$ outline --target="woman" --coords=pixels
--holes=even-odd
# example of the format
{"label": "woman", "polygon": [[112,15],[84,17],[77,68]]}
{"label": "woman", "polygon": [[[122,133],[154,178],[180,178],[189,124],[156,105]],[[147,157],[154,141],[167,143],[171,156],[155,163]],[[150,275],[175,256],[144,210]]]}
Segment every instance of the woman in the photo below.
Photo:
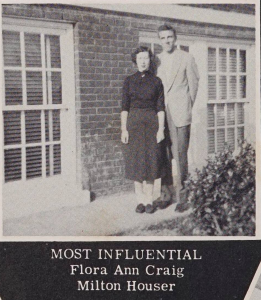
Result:
{"label": "woman", "polygon": [[125,167],[125,174],[127,179],[134,180],[135,191],[137,198],[138,204],[135,211],[142,214],[145,210],[148,213],[153,213],[155,209],[153,202],[153,189],[155,179],[162,178],[165,173],[163,154],[163,146],[161,142],[164,138],[164,123],[165,117],[164,94],[162,81],[149,70],[152,57],[152,53],[148,47],[138,47],[132,55],[132,61],[137,65],[138,71],[134,74],[126,78],[123,87],[123,94],[121,118],[121,140],[124,145]]}

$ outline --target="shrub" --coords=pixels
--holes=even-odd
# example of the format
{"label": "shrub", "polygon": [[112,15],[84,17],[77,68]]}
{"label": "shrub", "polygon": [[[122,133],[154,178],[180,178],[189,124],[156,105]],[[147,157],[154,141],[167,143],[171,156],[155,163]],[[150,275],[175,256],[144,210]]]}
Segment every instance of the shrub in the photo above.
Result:
{"label": "shrub", "polygon": [[207,160],[207,165],[201,171],[197,170],[195,178],[189,177],[186,183],[188,191],[188,200],[192,203],[193,213],[183,221],[180,228],[181,233],[187,235],[222,235],[226,236],[231,235],[236,236],[251,235],[255,235],[255,152],[251,145],[242,140],[238,153],[233,155],[232,151],[226,146],[223,152],[216,155],[215,158]]}

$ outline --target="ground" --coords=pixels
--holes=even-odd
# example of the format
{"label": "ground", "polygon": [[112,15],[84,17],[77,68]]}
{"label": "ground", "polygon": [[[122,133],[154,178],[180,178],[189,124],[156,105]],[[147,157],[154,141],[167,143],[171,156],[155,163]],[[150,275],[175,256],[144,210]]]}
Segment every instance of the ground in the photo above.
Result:
{"label": "ground", "polygon": [[58,210],[37,213],[19,218],[5,220],[3,226],[4,236],[173,236],[177,235],[176,224],[190,213],[190,210],[182,213],[175,212],[175,203],[163,210],[158,210],[152,214],[136,214],[135,209],[137,204],[134,193],[131,192],[120,195],[109,196],[98,198],[94,201],[84,206],[70,207],[64,207]]}

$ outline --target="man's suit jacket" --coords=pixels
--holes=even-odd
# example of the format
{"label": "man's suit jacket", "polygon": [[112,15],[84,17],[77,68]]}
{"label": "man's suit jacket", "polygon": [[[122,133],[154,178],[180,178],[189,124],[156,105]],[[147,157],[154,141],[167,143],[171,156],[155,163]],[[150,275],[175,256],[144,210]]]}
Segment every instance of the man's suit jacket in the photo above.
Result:
{"label": "man's suit jacket", "polygon": [[198,85],[199,77],[197,66],[194,59],[192,55],[184,51],[177,49],[170,55],[173,55],[172,64],[169,74],[166,74],[166,69],[163,62],[164,58],[164,53],[159,54],[157,57],[157,76],[161,78],[164,86],[165,100],[166,105],[171,115],[173,121],[176,127],[180,127],[185,126],[191,124],[192,118],[192,108],[195,101],[198,89]]}

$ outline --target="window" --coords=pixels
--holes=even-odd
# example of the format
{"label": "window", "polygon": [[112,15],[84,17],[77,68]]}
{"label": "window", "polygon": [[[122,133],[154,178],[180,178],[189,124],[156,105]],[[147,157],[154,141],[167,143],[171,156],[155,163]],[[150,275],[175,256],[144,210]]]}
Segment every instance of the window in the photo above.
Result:
{"label": "window", "polygon": [[62,105],[62,80],[61,69],[60,36],[34,32],[25,29],[3,30],[3,37],[4,73],[3,110],[4,132],[4,178],[5,182],[20,180],[27,180],[38,177],[47,177],[61,174],[61,133],[60,116]]}
{"label": "window", "polygon": [[[149,41],[145,42],[141,41],[140,44],[141,46],[145,46],[150,48],[155,55],[160,54],[162,52],[162,48],[160,44],[156,42],[152,41],[151,42]],[[189,46],[187,45],[179,44],[178,43],[177,48],[187,52],[189,52]]]}
{"label": "window", "polygon": [[[160,54],[162,51],[162,47],[160,44],[159,39],[157,33],[153,32],[140,32],[139,43],[140,46],[146,46],[150,48],[155,55]],[[189,52],[189,46],[191,43],[191,41],[186,38],[179,36],[177,42],[177,48],[187,52]]]}
{"label": "window", "polygon": [[207,122],[208,126],[208,153],[212,154],[223,150],[226,142],[233,150],[237,148],[238,140],[244,138],[244,104],[246,101],[247,70],[246,61],[246,50],[237,48],[219,47],[208,47],[208,101],[207,108],[208,118]]}

